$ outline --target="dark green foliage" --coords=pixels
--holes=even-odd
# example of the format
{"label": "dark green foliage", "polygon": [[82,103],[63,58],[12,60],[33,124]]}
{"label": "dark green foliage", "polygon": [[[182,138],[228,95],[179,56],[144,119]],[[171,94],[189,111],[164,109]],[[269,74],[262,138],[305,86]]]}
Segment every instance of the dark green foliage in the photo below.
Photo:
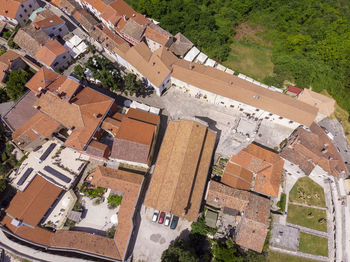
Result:
{"label": "dark green foliage", "polygon": [[243,258],[239,256],[235,247],[233,240],[230,238],[226,239],[228,240],[222,241],[215,241],[212,248],[212,252],[214,256],[214,262],[239,262],[243,261]]}
{"label": "dark green foliage", "polygon": [[283,214],[285,212],[286,202],[286,194],[284,193],[282,193],[280,199],[277,203],[277,208],[278,206]]}
{"label": "dark green foliage", "polygon": [[92,72],[93,78],[99,80],[101,83],[102,87],[112,89],[110,90],[117,91],[121,89],[121,78],[118,71],[115,69],[112,62],[105,58],[99,57],[101,56],[94,55],[94,56],[89,58],[86,64],[86,67],[90,69]]}
{"label": "dark green foliage", "polygon": [[0,49],[0,55],[4,54],[4,52],[5,54],[7,50],[5,49]]}
{"label": "dark green foliage", "polygon": [[134,94],[139,92],[141,91],[141,87],[142,83],[139,79],[138,81],[137,78],[135,74],[129,73],[124,78],[124,85],[125,89],[129,92],[130,95],[134,95]]}
{"label": "dark green foliage", "polygon": [[113,227],[112,227],[108,229],[107,229],[106,233],[106,237],[111,238],[113,238],[115,234],[116,228],[114,225]]}
{"label": "dark green foliage", "polygon": [[123,197],[118,195],[119,194],[114,194],[116,195],[109,195],[107,201],[108,199],[108,207],[111,209],[115,208],[121,204],[122,200]]}
{"label": "dark green foliage", "polygon": [[26,90],[25,84],[27,83],[30,78],[30,74],[27,72],[20,70],[14,70],[9,73],[8,82],[7,80],[5,90],[7,94],[7,95],[11,100],[15,101],[19,99],[24,93]]}
{"label": "dark green foliage", "polygon": [[67,219],[65,223],[65,226],[70,228],[74,227],[76,223],[72,220],[68,219]]}
{"label": "dark green foliage", "polygon": [[13,49],[19,49],[19,47],[13,40],[13,38],[12,38],[8,40],[8,46]]}
{"label": "dark green foliage", "polygon": [[81,80],[83,79],[85,75],[84,76],[84,71],[85,71],[83,67],[79,64],[75,66],[73,71],[73,75],[74,74],[79,78],[77,79]]}
{"label": "dark green foliage", "polygon": [[5,179],[0,179],[0,192],[4,192],[6,188],[6,186],[7,184]]}
{"label": "dark green foliage", "polygon": [[6,91],[4,90],[6,89],[0,89],[0,103],[3,103],[9,101],[10,99],[7,95]]}
{"label": "dark green foliage", "polygon": [[134,7],[140,12],[159,21],[161,26],[173,34],[180,32],[190,39],[198,48],[212,58],[222,61],[227,59],[235,30],[235,26],[245,20],[253,24],[265,26],[266,31],[264,35],[272,45],[273,55],[272,60],[274,64],[274,75],[268,77],[263,81],[267,84],[282,87],[284,80],[289,80],[301,88],[307,88],[312,87],[314,91],[320,92],[325,89],[335,98],[340,106],[350,112],[350,53],[350,16],[349,1],[337,0],[293,0],[289,1],[271,0],[248,0],[244,1],[236,0],[174,0],[170,1],[156,0],[133,0]]}
{"label": "dark green foliage", "polygon": [[198,221],[192,223],[191,225],[192,233],[196,233],[204,235],[210,234],[214,235],[215,234],[217,230],[216,228],[212,228],[206,225],[205,219],[204,216],[201,216],[198,220]]}
{"label": "dark green foliage", "polygon": [[7,40],[9,40],[13,32],[12,30],[7,30],[2,33],[2,37]]}
{"label": "dark green foliage", "polygon": [[81,191],[83,194],[91,199],[101,197],[103,194],[105,190],[106,189],[102,187],[90,188],[89,188],[88,184],[84,183],[83,184],[80,189],[80,193]]}
{"label": "dark green foliage", "polygon": [[166,250],[163,253],[161,259],[162,262],[195,262],[200,261],[196,254],[195,253],[194,249],[183,240],[182,239],[178,239]]}

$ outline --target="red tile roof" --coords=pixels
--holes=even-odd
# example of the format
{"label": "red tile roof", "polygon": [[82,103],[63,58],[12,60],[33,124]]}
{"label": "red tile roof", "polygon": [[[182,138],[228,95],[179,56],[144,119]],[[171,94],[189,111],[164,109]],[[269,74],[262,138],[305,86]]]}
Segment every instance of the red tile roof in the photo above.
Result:
{"label": "red tile roof", "polygon": [[[242,189],[249,190],[252,184],[254,184],[254,188],[253,190],[262,194],[269,196],[277,197],[279,191],[284,162],[277,154],[254,144],[251,144],[237,154],[233,155],[225,170],[224,174],[222,178],[222,182],[230,186]],[[254,183],[252,183],[253,179],[253,174],[255,174]]]}
{"label": "red tile roof", "polygon": [[139,195],[140,190],[144,179],[142,175],[137,174],[120,170],[117,170],[110,168],[98,166],[95,172],[89,175],[86,179],[92,184],[96,186],[100,186],[121,192],[123,193],[123,197],[121,205],[118,214],[118,224],[114,238],[115,243],[116,247],[120,254],[123,259],[125,256],[129,242],[130,237],[132,233],[133,227],[133,219],[135,208]]}
{"label": "red tile roof", "polygon": [[297,95],[301,93],[302,91],[303,90],[294,86],[290,86],[292,85],[288,86],[288,91],[296,94]]}

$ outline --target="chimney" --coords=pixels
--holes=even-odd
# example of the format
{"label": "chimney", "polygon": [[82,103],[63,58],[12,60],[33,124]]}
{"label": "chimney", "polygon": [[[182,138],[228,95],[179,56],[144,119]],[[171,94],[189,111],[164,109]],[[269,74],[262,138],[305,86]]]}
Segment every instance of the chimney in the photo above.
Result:
{"label": "chimney", "polygon": [[192,64],[191,65],[190,63],[189,68],[191,71],[194,67],[194,65]]}

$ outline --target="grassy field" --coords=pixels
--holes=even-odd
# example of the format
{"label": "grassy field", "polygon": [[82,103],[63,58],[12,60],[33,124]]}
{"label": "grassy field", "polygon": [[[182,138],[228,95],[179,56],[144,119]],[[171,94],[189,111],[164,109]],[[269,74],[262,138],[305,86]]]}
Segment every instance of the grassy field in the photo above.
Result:
{"label": "grassy field", "polygon": [[269,48],[265,47],[261,47],[253,44],[245,43],[241,41],[235,41],[231,46],[231,50],[228,59],[223,64],[228,67],[234,70],[242,73],[252,77],[257,80],[262,81],[265,77],[273,74],[273,64],[271,60],[272,52]]}
{"label": "grassy field", "polygon": [[276,252],[269,251],[266,262],[315,262],[315,260],[308,259],[300,257],[294,256],[289,255]]}
{"label": "grassy field", "polygon": [[327,225],[326,221],[323,220],[326,219],[326,212],[327,211],[318,209],[299,206],[291,204],[289,204],[288,207],[288,211],[287,222],[294,224],[321,231],[327,232]]}
{"label": "grassy field", "polygon": [[303,177],[298,180],[295,184],[291,190],[289,194],[289,201],[294,202],[310,205],[322,207],[326,207],[324,192],[323,188],[316,183],[311,179],[308,177]]}
{"label": "grassy field", "polygon": [[302,232],[300,232],[300,236],[299,249],[297,249],[301,252],[306,253],[323,256],[328,256],[328,239],[309,234]]}

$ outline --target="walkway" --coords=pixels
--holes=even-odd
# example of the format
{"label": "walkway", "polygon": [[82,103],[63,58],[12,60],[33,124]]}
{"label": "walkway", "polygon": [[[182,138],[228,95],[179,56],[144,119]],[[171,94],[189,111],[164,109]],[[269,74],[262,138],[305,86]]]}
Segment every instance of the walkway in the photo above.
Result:
{"label": "walkway", "polygon": [[310,205],[294,202],[289,202],[289,204],[297,205],[300,206],[313,208],[318,209],[325,210],[326,212],[327,208],[325,208],[317,206]]}
{"label": "walkway", "polygon": [[316,230],[301,226],[294,224],[288,223],[287,221],[287,224],[288,226],[296,228],[303,232],[319,236],[321,237],[328,238],[328,233],[326,232]]}
{"label": "walkway", "polygon": [[270,246],[270,250],[277,252],[278,252],[294,256],[302,257],[304,258],[311,259],[319,261],[329,261],[327,257],[315,255],[305,253],[296,251],[292,251],[278,248],[276,247]]}

